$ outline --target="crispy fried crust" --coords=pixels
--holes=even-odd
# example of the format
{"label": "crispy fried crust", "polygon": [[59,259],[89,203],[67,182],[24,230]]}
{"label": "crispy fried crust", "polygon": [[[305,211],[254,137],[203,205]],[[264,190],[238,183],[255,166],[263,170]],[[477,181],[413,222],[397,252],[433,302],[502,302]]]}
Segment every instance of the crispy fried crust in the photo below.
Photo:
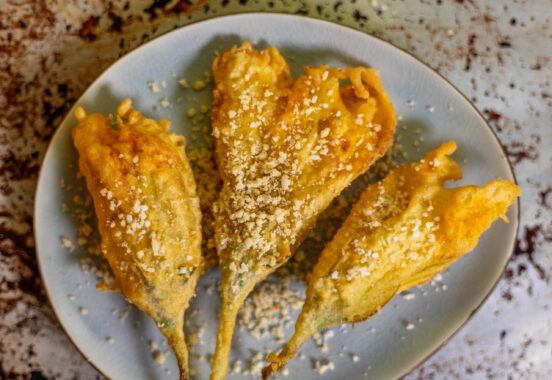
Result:
{"label": "crispy fried crust", "polygon": [[[212,379],[223,379],[226,374],[232,334],[238,309],[256,284],[286,262],[314,225],[318,216],[351,181],[364,172],[391,146],[396,121],[393,107],[384,91],[377,70],[359,67],[347,69],[305,68],[306,74],[293,81],[288,65],[274,47],[258,53],[246,42],[239,48],[235,47],[215,60],[213,67],[215,85],[212,118],[218,166],[224,186],[214,207],[216,225],[215,238],[222,271],[222,306],[215,354],[212,363]],[[350,84],[341,86],[340,81],[348,78]]]}
{"label": "crispy fried crust", "polygon": [[187,364],[188,358],[183,329],[184,313],[193,294],[203,262],[201,251],[201,215],[193,175],[184,151],[185,142],[183,137],[168,133],[170,123],[166,120],[156,121],[145,118],[132,108],[130,99],[125,99],[118,108],[116,130],[111,127],[112,120],[99,114],[87,115],[80,106],[75,113],[80,123],[72,130],[74,144],[79,153],[79,166],[86,179],[88,189],[93,198],[102,240],[101,249],[115,276],[115,284],[102,284],[97,287],[103,290],[116,290],[152,317],[167,338],[178,359],[181,372],[181,379],[187,378]]}
{"label": "crispy fried crust", "polygon": [[422,284],[476,246],[480,235],[499,217],[505,218],[506,211],[521,191],[515,184],[504,180],[495,180],[483,187],[469,186],[454,188],[444,188],[445,181],[461,179],[461,170],[449,156],[456,150],[456,143],[450,142],[430,153],[420,162],[394,169],[383,181],[368,186],[342,226],[324,250],[309,279],[304,306],[296,323],[294,335],[278,355],[270,354],[267,360],[269,364],[263,371],[264,380],[275,373],[289,362],[303,343],[316,332],[336,324],[360,322],[367,319],[387,303],[395,294],[412,286]]}

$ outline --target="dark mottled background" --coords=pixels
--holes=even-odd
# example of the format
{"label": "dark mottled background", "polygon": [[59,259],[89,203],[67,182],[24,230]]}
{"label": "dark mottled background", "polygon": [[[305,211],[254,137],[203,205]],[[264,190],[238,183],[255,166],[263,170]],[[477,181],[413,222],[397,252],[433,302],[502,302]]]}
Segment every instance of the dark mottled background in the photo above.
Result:
{"label": "dark mottled background", "polygon": [[208,0],[190,1],[182,0],[106,1],[101,0],[0,0],[0,375],[2,379],[95,379],[101,377],[72,346],[59,327],[44,294],[37,268],[32,231],[32,208],[38,170],[48,142],[65,113],[92,80],[111,63],[127,51],[167,31],[195,20],[244,11],[275,11],[296,13],[335,21],[358,28],[382,38],[412,53],[437,70],[469,97],[488,120],[507,150],[523,193],[521,200],[521,225],[515,252],[498,286],[484,305],[459,333],[426,362],[410,374],[408,378],[517,378],[537,379],[552,378],[552,289],[551,285],[552,216],[552,8],[548,1],[436,0],[399,1],[335,0],[320,1]]}

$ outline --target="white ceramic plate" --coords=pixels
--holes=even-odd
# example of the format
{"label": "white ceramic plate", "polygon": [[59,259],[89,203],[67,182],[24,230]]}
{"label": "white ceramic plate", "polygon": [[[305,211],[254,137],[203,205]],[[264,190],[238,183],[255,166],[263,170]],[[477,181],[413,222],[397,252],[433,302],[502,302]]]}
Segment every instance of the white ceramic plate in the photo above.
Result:
{"label": "white ceramic plate", "polygon": [[[200,92],[181,89],[176,79],[184,77],[191,83],[209,71],[215,55],[245,40],[256,42],[257,49],[275,45],[289,61],[295,76],[301,74],[303,65],[332,65],[339,66],[368,65],[378,69],[398,115],[402,116],[397,133],[412,161],[446,141],[455,140],[460,148],[454,156],[464,167],[464,178],[459,184],[483,184],[497,178],[514,179],[510,166],[496,137],[476,109],[452,86],[432,70],[411,56],[385,42],[360,32],[330,23],[302,17],[276,14],[247,14],[219,18],[193,24],[167,34],[135,50],[115,63],[96,80],[77,102],[89,112],[113,113],[122,98],[131,97],[136,108],[153,118],[166,117],[173,121],[172,131],[189,136],[192,124],[182,116],[189,108],[211,103],[210,87]],[[176,362],[172,354],[162,366],[153,360],[149,340],[157,341],[157,350],[167,352],[168,348],[150,318],[129,305],[120,295],[95,291],[96,276],[82,272],[80,262],[88,256],[76,243],[78,224],[71,212],[74,194],[86,195],[82,180],[76,178],[77,154],[72,145],[70,131],[76,122],[72,109],[55,134],[43,163],[36,196],[35,229],[39,263],[47,292],[59,320],[73,342],[89,361],[108,377],[115,379],[177,379]],[[410,300],[397,296],[377,315],[367,322],[352,327],[334,328],[334,338],[327,340],[328,351],[324,352],[311,340],[302,349],[304,360],[296,358],[289,365],[290,379],[395,378],[406,373],[434,351],[465,322],[493,288],[510,256],[517,230],[518,208],[517,203],[508,211],[509,225],[499,220],[484,235],[474,251],[453,265],[439,282],[412,290],[416,297]],[[205,331],[190,360],[197,379],[208,378],[208,355],[213,351],[217,324],[219,299],[217,293],[205,290],[221,276],[217,268],[202,278],[190,308],[188,330],[204,324]],[[270,338],[255,340],[246,331],[236,331],[231,361],[241,360],[242,368],[248,368],[251,356],[281,347]],[[312,369],[316,360],[333,362],[335,369],[320,375]],[[77,246],[72,254],[60,243],[63,235]],[[156,81],[160,91],[154,94],[147,81]],[[166,97],[171,105],[164,109],[159,102]],[[414,145],[415,136],[423,136],[419,146]],[[231,374],[230,379],[248,377],[241,374]],[[414,323],[415,329],[405,329],[406,323]],[[293,330],[289,327],[284,330],[288,338]],[[296,289],[303,289],[303,284],[292,283]],[[69,211],[61,212],[64,203],[69,207]],[[359,356],[357,361],[352,360],[353,353]],[[62,179],[69,188],[61,186]]]}

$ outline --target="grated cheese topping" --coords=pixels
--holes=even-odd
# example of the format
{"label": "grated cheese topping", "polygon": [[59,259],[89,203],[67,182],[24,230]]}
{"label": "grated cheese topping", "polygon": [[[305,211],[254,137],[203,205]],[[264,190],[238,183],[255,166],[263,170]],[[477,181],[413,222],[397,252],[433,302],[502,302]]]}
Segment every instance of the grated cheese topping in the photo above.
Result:
{"label": "grated cheese topping", "polygon": [[[256,268],[277,268],[290,257],[292,247],[296,247],[312,227],[317,215],[327,206],[335,195],[382,154],[382,145],[390,144],[392,136],[382,142],[382,134],[389,133],[389,128],[372,122],[378,102],[364,86],[364,69],[339,70],[322,67],[307,70],[306,74],[293,83],[287,64],[274,48],[260,53],[245,45],[225,53],[214,62],[215,83],[213,119],[213,135],[216,141],[218,159],[224,182],[219,198],[213,207],[217,225],[216,240],[223,267],[230,270],[232,292],[238,292],[241,278],[252,275]],[[350,76],[354,84],[348,87],[340,87],[340,80]],[[390,124],[394,130],[394,113]]]}

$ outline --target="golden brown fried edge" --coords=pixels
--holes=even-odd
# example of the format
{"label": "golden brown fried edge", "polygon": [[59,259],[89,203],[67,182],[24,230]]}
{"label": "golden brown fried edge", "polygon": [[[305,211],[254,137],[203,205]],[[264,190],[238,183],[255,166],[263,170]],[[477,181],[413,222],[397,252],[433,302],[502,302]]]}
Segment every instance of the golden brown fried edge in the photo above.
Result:
{"label": "golden brown fried edge", "polygon": [[309,279],[305,303],[296,323],[294,335],[278,355],[271,354],[267,357],[268,366],[263,369],[264,380],[277,372],[289,362],[303,343],[315,333],[336,324],[361,322],[367,319],[387,303],[396,293],[426,282],[464,254],[474,249],[481,234],[499,217],[505,218],[506,211],[521,191],[515,184],[504,180],[495,180],[484,186],[464,186],[456,188],[443,188],[444,181],[460,179],[461,171],[457,164],[449,157],[456,149],[456,143],[450,142],[430,153],[420,162],[394,169],[383,181],[368,186],[344,223],[322,253]]}

